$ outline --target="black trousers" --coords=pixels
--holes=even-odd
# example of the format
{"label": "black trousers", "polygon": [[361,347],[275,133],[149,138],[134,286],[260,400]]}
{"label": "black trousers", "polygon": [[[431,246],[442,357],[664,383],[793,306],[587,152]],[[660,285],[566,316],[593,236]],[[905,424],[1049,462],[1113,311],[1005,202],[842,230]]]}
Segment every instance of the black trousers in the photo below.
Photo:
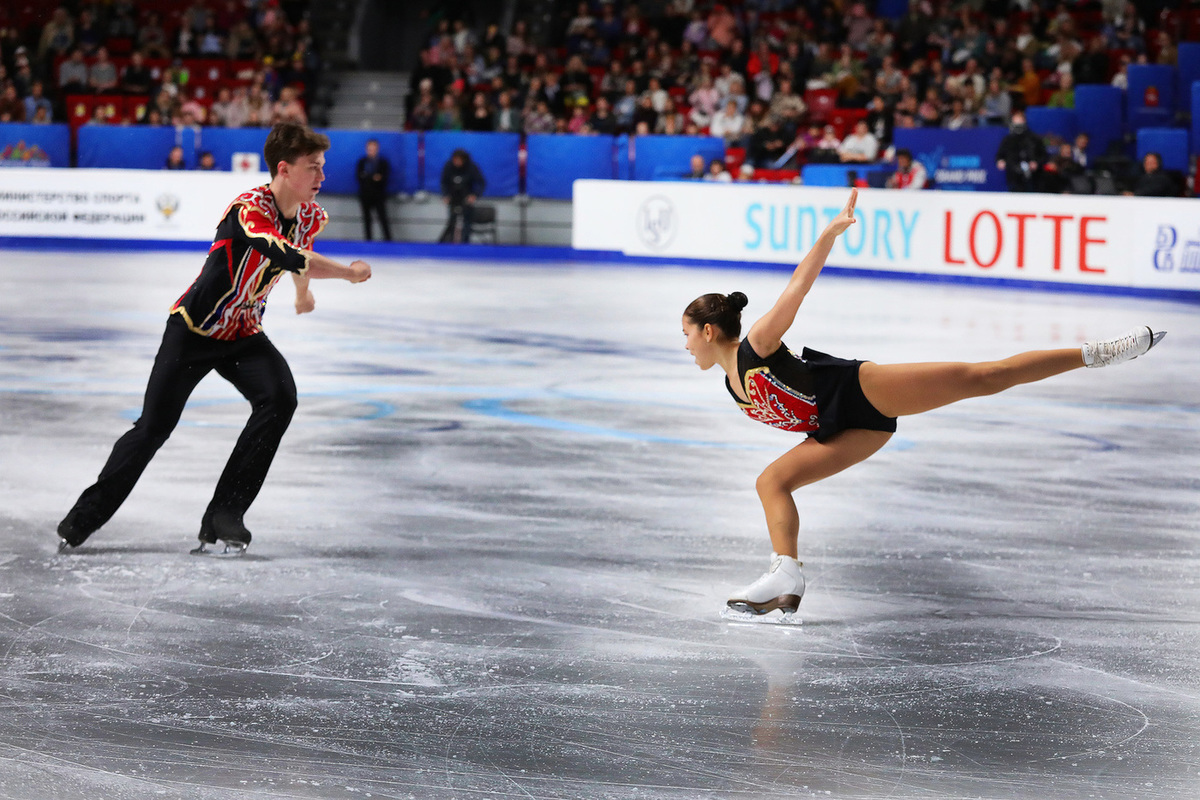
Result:
{"label": "black trousers", "polygon": [[240,520],[258,494],[297,405],[297,391],[288,363],[263,333],[235,341],[220,341],[192,333],[178,315],[171,315],[148,382],[141,416],[127,433],[118,440],[96,483],[84,491],[67,518],[83,538],[107,522],[127,497],[153,456],[171,435],[194,388],[212,370],[233,384],[250,403],[253,410],[223,471],[204,516],[205,523],[218,513]]}
{"label": "black trousers", "polygon": [[359,198],[364,226],[365,239],[370,242],[373,237],[373,216],[377,216],[381,227],[383,238],[386,242],[392,240],[387,213],[386,196],[376,196],[360,194]]}
{"label": "black trousers", "polygon": [[[439,243],[469,243],[474,213],[474,205],[463,201],[451,200],[448,205],[449,215],[447,224],[439,239]],[[457,234],[457,229],[461,220],[461,234]]]}

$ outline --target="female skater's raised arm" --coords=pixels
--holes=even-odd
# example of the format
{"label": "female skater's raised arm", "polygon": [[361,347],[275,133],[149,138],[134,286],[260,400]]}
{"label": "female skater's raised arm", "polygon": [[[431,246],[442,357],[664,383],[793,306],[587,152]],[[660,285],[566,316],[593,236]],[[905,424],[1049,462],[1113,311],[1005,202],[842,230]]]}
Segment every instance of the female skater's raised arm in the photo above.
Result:
{"label": "female skater's raised arm", "polygon": [[779,348],[782,338],[792,324],[803,300],[823,267],[837,237],[855,222],[854,211],[858,192],[854,188],[845,207],[829,224],[819,237],[811,249],[795,270],[787,286],[774,306],[752,326],[747,335],[747,339],[754,350],[760,357],[768,357]]}

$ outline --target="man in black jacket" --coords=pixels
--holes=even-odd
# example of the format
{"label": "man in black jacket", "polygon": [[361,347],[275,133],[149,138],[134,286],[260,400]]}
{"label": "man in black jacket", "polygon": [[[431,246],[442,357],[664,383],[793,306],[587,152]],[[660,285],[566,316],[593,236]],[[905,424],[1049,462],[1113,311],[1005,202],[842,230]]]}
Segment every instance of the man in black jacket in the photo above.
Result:
{"label": "man in black jacket", "polygon": [[1148,152],[1143,158],[1142,165],[1143,169],[1142,174],[1137,177],[1132,192],[1126,192],[1127,195],[1147,197],[1176,197],[1180,195],[1180,187],[1174,178],[1163,169],[1161,154],[1154,152]]}
{"label": "man in black jacket", "polygon": [[1001,142],[996,154],[996,166],[1005,172],[1009,192],[1030,192],[1037,191],[1040,171],[1046,160],[1045,146],[1040,137],[1027,127],[1024,111],[1017,110],[1012,113],[1010,131]]}
{"label": "man in black jacket", "polygon": [[[469,243],[475,202],[486,188],[486,180],[465,149],[456,149],[443,168],[441,179],[441,187],[443,198],[449,209],[449,218],[445,229],[439,239],[440,243],[456,242]],[[461,232],[458,227],[460,218],[462,222]]]}
{"label": "man in black jacket", "polygon": [[358,160],[356,167],[356,176],[358,184],[358,196],[362,210],[365,238],[368,242],[372,240],[372,216],[378,216],[384,240],[391,241],[391,236],[386,205],[387,187],[390,171],[390,164],[386,158],[380,154],[378,140],[371,139],[366,142],[366,154]]}

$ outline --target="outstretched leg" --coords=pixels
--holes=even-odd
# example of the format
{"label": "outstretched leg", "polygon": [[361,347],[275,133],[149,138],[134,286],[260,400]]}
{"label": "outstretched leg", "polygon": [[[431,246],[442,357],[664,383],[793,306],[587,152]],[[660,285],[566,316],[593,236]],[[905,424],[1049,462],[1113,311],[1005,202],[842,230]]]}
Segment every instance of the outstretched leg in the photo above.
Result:
{"label": "outstretched leg", "polygon": [[842,431],[823,443],[810,438],[793,448],[767,467],[757,480],[756,487],[763,506],[773,550],[778,555],[796,557],[799,526],[799,516],[792,493],[801,487],[838,473],[874,454],[888,441],[892,434],[888,432],[857,429]]}
{"label": "outstretched leg", "polygon": [[870,362],[862,364],[859,375],[862,390],[868,401],[881,413],[890,418],[921,413],[968,398],[994,394],[1020,384],[1034,382],[1085,366],[1079,347],[1050,350],[1031,351],[997,361],[973,363],[945,362],[881,365]]}

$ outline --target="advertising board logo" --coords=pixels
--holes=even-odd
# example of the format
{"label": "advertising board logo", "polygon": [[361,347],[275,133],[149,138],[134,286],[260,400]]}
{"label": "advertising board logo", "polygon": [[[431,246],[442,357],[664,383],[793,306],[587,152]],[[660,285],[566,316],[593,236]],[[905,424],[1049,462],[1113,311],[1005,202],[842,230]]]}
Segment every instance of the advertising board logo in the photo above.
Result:
{"label": "advertising board logo", "polygon": [[1183,241],[1182,252],[1176,257],[1176,250],[1180,242],[1180,237],[1177,230],[1173,225],[1158,225],[1156,236],[1153,263],[1155,270],[1165,272],[1196,273],[1200,272],[1200,239],[1187,239]]}
{"label": "advertising board logo", "polygon": [[177,212],[180,204],[179,198],[175,195],[169,193],[165,193],[158,196],[155,201],[156,207],[166,221],[170,221],[171,217]]}
{"label": "advertising board logo", "polygon": [[669,199],[659,194],[647,199],[639,209],[635,223],[639,237],[648,247],[658,250],[666,248],[674,238],[678,227],[678,215]]}
{"label": "advertising board logo", "polygon": [[37,167],[51,167],[51,162],[48,154],[36,143],[28,145],[22,140],[13,145],[9,144],[0,151],[0,166]]}

